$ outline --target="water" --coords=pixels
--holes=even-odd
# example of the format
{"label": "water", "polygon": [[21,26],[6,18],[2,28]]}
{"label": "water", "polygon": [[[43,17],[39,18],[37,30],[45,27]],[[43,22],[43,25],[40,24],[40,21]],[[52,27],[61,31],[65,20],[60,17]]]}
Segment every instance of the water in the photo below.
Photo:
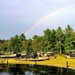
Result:
{"label": "water", "polygon": [[1,65],[0,66],[0,75],[75,75],[75,70],[63,68],[57,67],[46,66],[34,65],[23,65],[17,64],[11,65],[13,64],[9,64],[7,65],[3,64]]}

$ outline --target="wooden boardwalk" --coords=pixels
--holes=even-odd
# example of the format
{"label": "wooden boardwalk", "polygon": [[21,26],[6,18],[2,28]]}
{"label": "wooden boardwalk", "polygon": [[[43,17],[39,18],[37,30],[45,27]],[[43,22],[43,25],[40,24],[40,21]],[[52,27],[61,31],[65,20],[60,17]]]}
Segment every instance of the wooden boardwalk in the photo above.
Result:
{"label": "wooden boardwalk", "polygon": [[23,58],[19,59],[22,60],[33,61],[40,61],[49,60],[49,57],[40,57],[36,58],[27,58],[27,59],[25,58],[21,59]]}

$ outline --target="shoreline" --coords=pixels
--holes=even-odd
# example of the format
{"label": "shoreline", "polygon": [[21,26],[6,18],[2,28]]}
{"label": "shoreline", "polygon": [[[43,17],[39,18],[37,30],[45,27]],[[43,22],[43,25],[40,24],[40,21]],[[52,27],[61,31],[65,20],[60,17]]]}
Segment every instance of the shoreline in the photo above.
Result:
{"label": "shoreline", "polygon": [[[57,58],[51,58],[48,60],[39,61],[35,61],[23,60],[12,58],[4,59],[6,58],[0,58],[1,60],[0,59],[0,64],[33,64],[42,65],[51,66],[58,67],[67,68],[75,70],[75,59],[70,58],[72,59],[66,59],[65,57],[61,56],[57,56]],[[68,62],[68,63],[67,64],[67,62]]]}

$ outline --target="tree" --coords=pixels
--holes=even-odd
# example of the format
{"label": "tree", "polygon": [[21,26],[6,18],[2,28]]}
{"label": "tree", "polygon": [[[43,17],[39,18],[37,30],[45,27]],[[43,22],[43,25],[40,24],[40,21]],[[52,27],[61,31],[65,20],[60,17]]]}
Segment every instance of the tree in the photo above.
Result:
{"label": "tree", "polygon": [[44,43],[43,36],[39,36],[38,39],[37,45],[38,43],[37,47],[39,52],[45,52],[44,47]]}
{"label": "tree", "polygon": [[44,45],[45,51],[47,48],[47,51],[51,51],[50,50],[52,46],[51,41],[51,30],[47,29],[44,31]]}
{"label": "tree", "polygon": [[20,35],[20,40],[21,42],[25,40],[26,40],[26,36],[23,34]]}
{"label": "tree", "polygon": [[26,46],[27,42],[26,37],[24,34],[21,34],[19,38],[20,46],[20,50],[21,52],[26,51]]}
{"label": "tree", "polygon": [[69,50],[73,49],[74,45],[72,43],[74,40],[74,34],[73,30],[69,24],[65,30],[65,35],[64,48],[65,50]]}
{"label": "tree", "polygon": [[38,36],[36,35],[33,36],[32,47],[33,51],[36,52],[38,51]]}
{"label": "tree", "polygon": [[8,45],[8,41],[6,40],[0,40],[0,51],[1,53],[5,53],[7,51]]}
{"label": "tree", "polygon": [[26,48],[26,54],[29,55],[31,54],[32,50],[32,39],[28,39],[27,41]]}
{"label": "tree", "polygon": [[56,34],[55,34],[57,42],[56,44],[56,48],[59,49],[60,55],[62,52],[62,46],[64,39],[64,34],[62,29],[60,28],[62,27],[58,27],[57,31],[56,29]]}
{"label": "tree", "polygon": [[16,36],[12,37],[10,41],[11,41],[10,47],[11,45],[13,52],[21,52],[20,47],[21,49],[21,43],[18,35],[14,35]]}
{"label": "tree", "polygon": [[51,31],[51,39],[50,37],[51,41],[51,45],[52,43],[51,50],[54,51],[55,50],[56,38],[55,33],[56,35],[56,32],[53,28]]}
{"label": "tree", "polygon": [[32,46],[34,51],[39,52],[43,51],[43,36],[39,36],[35,35],[33,37]]}

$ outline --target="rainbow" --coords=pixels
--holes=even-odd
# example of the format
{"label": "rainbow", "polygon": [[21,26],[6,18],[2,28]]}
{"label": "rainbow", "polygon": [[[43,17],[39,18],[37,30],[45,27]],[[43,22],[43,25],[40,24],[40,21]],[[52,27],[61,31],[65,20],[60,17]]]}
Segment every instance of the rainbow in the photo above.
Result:
{"label": "rainbow", "polygon": [[[41,18],[32,25],[29,27],[30,28],[26,30],[28,31],[24,31],[24,34],[27,36],[30,31],[36,26],[43,22],[45,20],[58,13],[62,13],[60,12],[67,8],[75,5],[75,3],[71,3],[73,4],[69,4],[59,8],[53,11]],[[9,31],[9,30],[13,24],[13,22],[14,22],[16,18],[17,18],[19,17],[15,17],[15,18],[11,20],[11,23],[10,21],[8,27],[4,28],[4,31],[0,34],[2,34],[0,37],[3,35],[4,35],[5,32]],[[22,21],[22,20],[21,19],[21,21]]]}
{"label": "rainbow", "polygon": [[69,4],[65,6],[61,7],[58,9],[51,12],[37,21],[32,25],[30,27],[24,34],[27,35],[34,27],[38,25],[45,20],[54,15],[60,12],[61,14],[61,10],[62,11],[67,8],[75,5],[75,3],[71,3],[73,4]]}

